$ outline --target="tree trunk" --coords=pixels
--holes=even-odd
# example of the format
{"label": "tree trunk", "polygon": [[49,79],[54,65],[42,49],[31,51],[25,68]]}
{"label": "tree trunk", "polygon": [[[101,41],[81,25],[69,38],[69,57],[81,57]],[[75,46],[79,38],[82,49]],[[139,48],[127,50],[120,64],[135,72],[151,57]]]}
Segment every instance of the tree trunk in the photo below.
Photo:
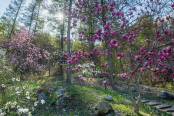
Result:
{"label": "tree trunk", "polygon": [[[70,13],[68,19],[68,27],[67,34],[67,38],[70,39],[70,31],[71,17],[71,10],[72,4],[72,0],[70,0],[69,9],[70,7]],[[71,66],[68,62],[67,67],[68,67],[67,72],[67,84],[71,84]],[[67,41],[67,47],[68,59],[71,55],[71,51],[70,48],[71,50],[70,41],[71,40]]]}
{"label": "tree trunk", "polygon": [[[63,20],[62,24],[61,35],[61,39],[60,46],[61,48],[60,47],[61,51],[61,56],[62,56],[64,46],[63,43],[64,29],[65,22],[64,19],[64,15],[63,17],[62,21]],[[62,58],[61,58],[59,67],[60,69],[60,76],[64,75],[63,74],[63,64],[62,66],[63,63]],[[63,11],[64,13],[62,14],[65,14],[64,10],[66,9],[66,4]]]}
{"label": "tree trunk", "polygon": [[35,4],[32,10],[32,13],[30,19],[29,32],[31,30],[31,26],[33,21],[33,17],[34,11],[36,7],[36,4]]}
{"label": "tree trunk", "polygon": [[[111,57],[110,50],[110,49],[107,45],[108,51],[107,60],[109,68],[110,80],[112,89],[115,90],[116,90],[116,88],[114,82],[113,74],[113,70],[111,62],[111,60],[110,55]],[[106,42],[106,44],[107,44],[107,43]]]}
{"label": "tree trunk", "polygon": [[40,9],[41,1],[39,1],[39,4],[38,9],[36,22],[34,31],[33,32],[34,36],[36,33],[37,25],[39,17]]}
{"label": "tree trunk", "polygon": [[18,9],[17,10],[17,14],[16,12],[15,19],[14,18],[12,28],[10,34],[10,35],[14,33],[15,24],[17,19],[17,17],[21,8],[22,4],[24,1],[25,0],[22,0],[20,4]]}

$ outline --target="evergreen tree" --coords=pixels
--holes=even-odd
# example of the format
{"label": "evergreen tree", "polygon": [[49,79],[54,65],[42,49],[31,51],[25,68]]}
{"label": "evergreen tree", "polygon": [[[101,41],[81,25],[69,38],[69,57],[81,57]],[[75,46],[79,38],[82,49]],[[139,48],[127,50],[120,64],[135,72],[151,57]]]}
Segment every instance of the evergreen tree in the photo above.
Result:
{"label": "evergreen tree", "polygon": [[6,10],[6,12],[2,15],[4,16],[2,16],[4,20],[8,20],[6,19],[10,20],[10,24],[13,26],[10,27],[10,31],[8,33],[9,35],[14,34],[15,25],[18,17],[20,13],[21,9],[25,2],[25,0],[13,0]]}
{"label": "evergreen tree", "polygon": [[36,17],[36,1],[31,1],[33,2],[29,4],[28,7],[25,8],[25,12],[23,13],[21,18],[20,19],[23,24],[24,22],[24,24],[29,30],[30,32],[32,30],[33,26],[32,25]]}

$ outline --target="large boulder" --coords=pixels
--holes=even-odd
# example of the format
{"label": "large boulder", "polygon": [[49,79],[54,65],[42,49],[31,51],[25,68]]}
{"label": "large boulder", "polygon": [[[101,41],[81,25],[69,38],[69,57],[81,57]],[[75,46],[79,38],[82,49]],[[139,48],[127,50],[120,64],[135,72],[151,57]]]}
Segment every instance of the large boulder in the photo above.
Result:
{"label": "large boulder", "polygon": [[38,100],[46,100],[47,98],[46,94],[43,92],[39,93],[38,94]]}
{"label": "large boulder", "polygon": [[63,95],[64,94],[66,90],[64,89],[58,89],[54,92],[59,95]]}
{"label": "large boulder", "polygon": [[112,101],[113,100],[111,95],[103,95],[102,97],[107,100]]}
{"label": "large boulder", "polygon": [[98,116],[96,115],[106,114],[110,112],[111,111],[113,111],[113,109],[111,105],[106,102],[102,101],[99,102],[93,107],[92,108],[93,115],[95,115]]}
{"label": "large boulder", "polygon": [[163,90],[159,92],[159,97],[162,99],[169,100],[173,100],[174,99],[174,95],[170,94],[171,93],[166,92]]}
{"label": "large boulder", "polygon": [[64,102],[63,104],[64,100],[68,100],[71,99],[67,96],[63,94],[62,94],[60,95],[59,95],[58,99],[55,104],[56,106],[60,106],[64,105]]}

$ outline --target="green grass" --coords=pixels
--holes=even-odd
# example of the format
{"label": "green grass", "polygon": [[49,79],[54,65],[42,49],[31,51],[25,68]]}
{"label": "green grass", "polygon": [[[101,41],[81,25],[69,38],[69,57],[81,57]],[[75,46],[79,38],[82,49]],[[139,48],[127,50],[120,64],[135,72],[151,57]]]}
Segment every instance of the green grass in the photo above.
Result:
{"label": "green grass", "polygon": [[[124,102],[122,99],[126,99],[130,100],[129,97],[128,93],[119,91],[107,90],[103,88],[93,87],[85,85],[74,84],[68,85],[62,82],[56,81],[60,79],[57,79],[57,77],[55,82],[55,77],[44,77],[44,79],[42,79],[36,82],[37,78],[39,78],[38,76],[34,81],[34,79],[29,81],[28,85],[30,90],[33,91],[33,96],[34,94],[34,90],[37,88],[45,88],[43,89],[51,88],[53,89],[62,88],[66,90],[66,94],[70,99],[64,101],[62,106],[58,110],[55,106],[51,109],[47,110],[44,108],[47,106],[41,105],[41,104],[36,107],[35,106],[35,111],[31,111],[33,116],[59,116],[76,116],[74,115],[83,116],[90,116],[91,114],[91,109],[94,105],[100,101],[105,101],[109,103],[113,108],[115,113],[119,114],[121,116],[170,116],[170,115],[160,111],[148,105],[142,104],[141,105],[139,114],[133,112],[133,108],[131,103]],[[57,99],[57,95],[53,96],[47,96],[49,97],[47,101],[49,102],[48,104],[54,103]],[[108,101],[100,97],[106,94],[110,94],[113,98],[114,99],[112,101]],[[26,85],[26,82],[23,82],[22,85]],[[9,98],[13,98],[13,94],[12,96],[9,96]],[[66,109],[66,112],[61,110]],[[146,97],[148,99],[152,99],[154,98],[150,98]],[[7,90],[10,92],[13,90]],[[14,86],[16,86],[15,83]]]}
{"label": "green grass", "polygon": [[[48,87],[59,88],[63,88],[67,90],[66,94],[71,97],[71,100],[67,102],[67,106],[65,107],[72,106],[68,109],[67,110],[65,114],[63,111],[61,115],[68,115],[72,116],[76,115],[81,116],[89,116],[90,114],[91,107],[92,107],[98,102],[102,100],[107,102],[113,107],[114,111],[121,115],[122,116],[159,116],[159,113],[161,113],[161,115],[166,114],[164,113],[159,111],[147,105],[141,103],[140,112],[139,114],[134,113],[133,110],[131,103],[127,103],[121,100],[124,99],[129,99],[128,97],[120,95],[124,93],[122,93],[110,90],[105,90],[104,88],[100,88],[87,86],[79,85],[78,84],[66,85],[65,83],[61,83],[55,82],[45,85]],[[112,96],[113,97],[113,101],[108,101],[98,96],[106,95],[104,94],[108,94]],[[54,111],[51,112],[53,113],[48,113],[50,111],[44,111],[44,112],[42,112],[44,116],[47,116],[47,114],[52,115],[60,115],[58,112]],[[169,114],[165,115],[167,116]],[[43,113],[45,112],[47,113]]]}

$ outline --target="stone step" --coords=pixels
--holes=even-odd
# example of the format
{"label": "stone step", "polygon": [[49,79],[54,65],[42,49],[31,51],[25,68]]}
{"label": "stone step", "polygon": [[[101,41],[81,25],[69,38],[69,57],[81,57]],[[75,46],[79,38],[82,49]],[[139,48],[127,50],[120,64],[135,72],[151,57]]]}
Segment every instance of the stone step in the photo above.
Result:
{"label": "stone step", "polygon": [[146,103],[150,101],[148,100],[141,100],[142,103]]}
{"label": "stone step", "polygon": [[155,106],[160,105],[160,103],[149,101],[151,102],[144,103],[150,105],[151,106]]}
{"label": "stone step", "polygon": [[168,112],[174,112],[174,107],[169,107],[171,108],[161,109],[162,110]]}
{"label": "stone step", "polygon": [[170,108],[172,106],[163,104],[161,105],[153,106],[156,107],[158,109],[163,109]]}
{"label": "stone step", "polygon": [[174,112],[172,113],[170,113],[174,116],[174,113]]}

